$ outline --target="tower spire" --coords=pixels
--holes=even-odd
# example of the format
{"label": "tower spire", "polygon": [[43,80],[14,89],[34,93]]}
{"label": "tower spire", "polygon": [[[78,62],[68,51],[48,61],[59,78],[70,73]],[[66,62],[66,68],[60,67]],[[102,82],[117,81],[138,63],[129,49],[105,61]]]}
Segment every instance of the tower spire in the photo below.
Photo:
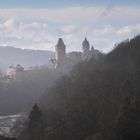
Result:
{"label": "tower spire", "polygon": [[83,40],[82,44],[83,54],[87,54],[85,53],[89,52],[90,46],[89,42],[85,36],[84,42]]}
{"label": "tower spire", "polygon": [[62,38],[59,38],[57,43],[56,46],[57,47],[65,47],[65,46],[64,42]]}
{"label": "tower spire", "polygon": [[59,38],[57,43],[55,47],[55,51],[57,52],[55,52],[57,63],[59,63],[59,64],[65,61],[66,55],[66,47],[62,38]]}

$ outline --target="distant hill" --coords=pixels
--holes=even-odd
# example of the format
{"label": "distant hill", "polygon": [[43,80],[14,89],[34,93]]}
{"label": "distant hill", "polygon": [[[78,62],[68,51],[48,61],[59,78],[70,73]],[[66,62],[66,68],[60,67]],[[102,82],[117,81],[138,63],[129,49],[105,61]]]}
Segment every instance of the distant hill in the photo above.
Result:
{"label": "distant hill", "polygon": [[35,66],[40,65],[47,64],[49,58],[54,56],[54,53],[50,51],[33,50],[25,49],[16,48],[7,46],[8,47],[0,47],[0,68],[3,72],[4,71],[11,65],[15,65],[20,64],[24,67],[25,67],[25,69],[31,66]]}

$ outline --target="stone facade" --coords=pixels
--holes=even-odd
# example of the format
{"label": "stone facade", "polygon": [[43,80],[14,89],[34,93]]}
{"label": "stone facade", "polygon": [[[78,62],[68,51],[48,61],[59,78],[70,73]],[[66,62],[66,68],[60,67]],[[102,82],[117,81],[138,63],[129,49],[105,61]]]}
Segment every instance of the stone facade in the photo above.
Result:
{"label": "stone facade", "polygon": [[7,74],[6,74],[8,78],[13,79],[15,79],[17,74],[17,73],[25,71],[24,70],[24,69],[21,65],[17,64],[16,68],[15,66],[10,66],[7,70]]}
{"label": "stone facade", "polygon": [[62,39],[63,38],[59,38],[58,42],[55,47],[55,54],[56,60],[58,65],[65,61],[66,57],[66,47]]}
{"label": "stone facade", "polygon": [[77,63],[81,61],[85,61],[91,59],[93,56],[95,59],[99,59],[98,58],[101,53],[97,50],[92,47],[91,48],[90,50],[90,44],[86,37],[85,37],[84,41],[82,43],[82,52],[71,52],[67,54],[66,53],[66,47],[63,40],[61,39],[63,38],[59,38],[59,39],[55,47],[55,58],[51,58],[49,59],[48,68],[51,69],[56,69],[56,68],[61,66],[62,67],[72,65],[72,66]]}

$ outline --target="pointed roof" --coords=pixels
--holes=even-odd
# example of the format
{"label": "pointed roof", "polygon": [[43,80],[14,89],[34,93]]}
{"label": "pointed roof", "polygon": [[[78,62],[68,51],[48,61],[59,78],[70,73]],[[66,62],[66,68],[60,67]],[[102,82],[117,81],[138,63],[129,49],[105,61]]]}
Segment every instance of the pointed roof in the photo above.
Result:
{"label": "pointed roof", "polygon": [[84,41],[87,42],[88,42],[86,36]]}
{"label": "pointed roof", "polygon": [[89,47],[89,42],[85,36],[84,42],[83,40],[82,45],[84,47],[86,47],[84,46]]}
{"label": "pointed roof", "polygon": [[57,43],[56,46],[57,47],[65,47],[65,46],[64,42],[62,38],[59,38]]}
{"label": "pointed roof", "polygon": [[92,44],[91,51],[94,51],[94,48]]}

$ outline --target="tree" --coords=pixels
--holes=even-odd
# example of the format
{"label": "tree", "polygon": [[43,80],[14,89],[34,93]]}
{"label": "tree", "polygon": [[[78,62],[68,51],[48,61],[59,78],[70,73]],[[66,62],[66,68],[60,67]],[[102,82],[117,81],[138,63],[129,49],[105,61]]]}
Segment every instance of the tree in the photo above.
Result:
{"label": "tree", "polygon": [[33,107],[31,113],[30,111],[29,119],[28,128],[29,140],[42,140],[43,138],[44,128],[43,126],[42,113],[37,104],[36,103]]}
{"label": "tree", "polygon": [[133,100],[129,98],[126,98],[125,102],[121,110],[117,121],[116,128],[116,132],[118,136],[120,136],[121,139],[126,140],[139,140],[140,138],[140,133],[139,135],[140,127],[140,108],[138,100]]}

